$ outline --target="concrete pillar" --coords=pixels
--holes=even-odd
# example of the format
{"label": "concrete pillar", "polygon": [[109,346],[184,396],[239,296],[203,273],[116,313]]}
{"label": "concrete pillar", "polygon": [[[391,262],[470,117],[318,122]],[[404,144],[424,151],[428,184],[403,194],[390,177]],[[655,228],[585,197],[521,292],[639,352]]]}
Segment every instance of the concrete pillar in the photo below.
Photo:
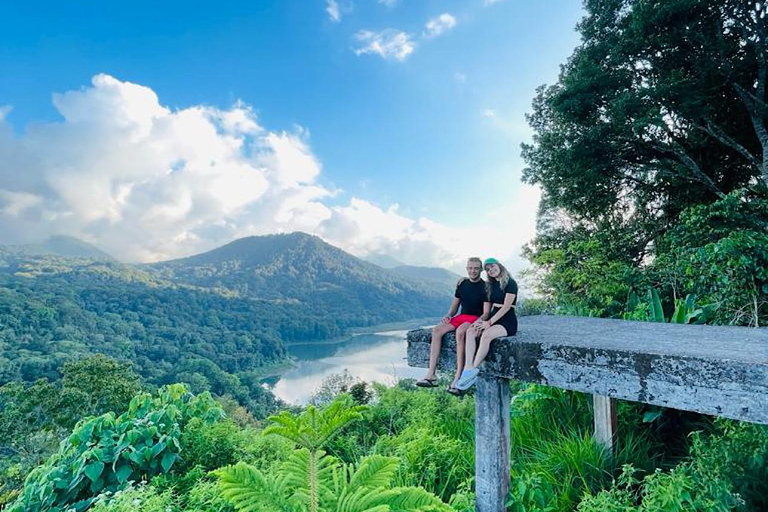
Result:
{"label": "concrete pillar", "polygon": [[509,488],[510,472],[510,405],[511,401],[509,383],[509,379],[482,375],[477,379],[475,398],[476,408],[475,433],[476,451],[475,455],[476,465],[476,512],[506,512],[505,504]]}
{"label": "concrete pillar", "polygon": [[616,438],[617,423],[616,408],[616,399],[611,398],[604,396],[594,394],[593,400],[595,436],[595,440],[606,448],[609,454],[613,455],[613,448]]}

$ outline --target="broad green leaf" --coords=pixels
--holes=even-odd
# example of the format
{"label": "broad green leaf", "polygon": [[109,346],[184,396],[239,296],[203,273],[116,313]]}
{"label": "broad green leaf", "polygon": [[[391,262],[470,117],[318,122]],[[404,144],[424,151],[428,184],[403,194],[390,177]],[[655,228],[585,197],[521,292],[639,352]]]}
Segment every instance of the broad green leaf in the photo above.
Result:
{"label": "broad green leaf", "polygon": [[89,464],[84,468],[84,472],[87,477],[93,482],[94,482],[99,478],[103,471],[105,466],[104,463],[100,462],[93,462]]}

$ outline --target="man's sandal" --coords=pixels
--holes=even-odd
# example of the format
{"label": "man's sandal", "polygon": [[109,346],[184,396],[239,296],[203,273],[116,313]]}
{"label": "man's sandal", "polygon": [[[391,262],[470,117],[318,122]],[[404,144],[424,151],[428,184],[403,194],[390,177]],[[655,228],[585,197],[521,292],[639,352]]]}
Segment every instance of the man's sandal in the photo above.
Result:
{"label": "man's sandal", "polygon": [[430,378],[424,378],[416,382],[416,386],[420,387],[429,388],[433,388],[438,386],[436,378],[428,379]]}

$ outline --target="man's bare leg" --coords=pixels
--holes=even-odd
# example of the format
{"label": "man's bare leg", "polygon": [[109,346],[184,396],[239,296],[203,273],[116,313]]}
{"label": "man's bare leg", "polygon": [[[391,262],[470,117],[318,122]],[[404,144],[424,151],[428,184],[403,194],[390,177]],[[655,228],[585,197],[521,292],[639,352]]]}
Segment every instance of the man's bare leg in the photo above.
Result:
{"label": "man's bare leg", "polygon": [[428,371],[424,378],[427,380],[436,380],[436,370],[442,344],[442,337],[449,332],[455,330],[455,327],[449,323],[440,323],[433,328],[430,349],[430,361]]}
{"label": "man's bare leg", "polygon": [[454,386],[460,377],[465,363],[465,342],[467,330],[471,327],[471,323],[462,323],[456,330],[456,337],[457,345],[456,349],[457,365],[455,375],[451,386]]}

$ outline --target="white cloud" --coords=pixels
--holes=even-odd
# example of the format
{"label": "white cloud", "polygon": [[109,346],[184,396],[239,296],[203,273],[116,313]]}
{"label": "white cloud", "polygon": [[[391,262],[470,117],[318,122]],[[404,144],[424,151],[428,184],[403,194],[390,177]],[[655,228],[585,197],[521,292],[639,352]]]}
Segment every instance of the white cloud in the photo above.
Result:
{"label": "white cloud", "polygon": [[326,0],[326,11],[331,21],[336,22],[341,22],[341,14],[340,10],[339,5],[335,0]]}
{"label": "white cloud", "polygon": [[427,22],[425,27],[424,36],[428,38],[436,37],[455,27],[456,23],[455,17],[448,13],[443,13]]}
{"label": "white cloud", "polygon": [[356,55],[369,54],[376,54],[387,60],[394,59],[394,60],[403,61],[414,51],[416,45],[412,40],[410,35],[404,32],[393,29],[387,29],[379,32],[364,30],[357,33],[355,38],[362,46],[354,50]]}
{"label": "white cloud", "polygon": [[484,5],[487,6],[500,2],[502,0],[484,0]]}
{"label": "white cloud", "polygon": [[298,231],[313,233],[358,256],[382,252],[409,264],[445,266],[460,271],[468,254],[491,255],[510,262],[518,261],[519,247],[532,236],[537,195],[526,189],[514,195],[505,211],[492,212],[474,228],[455,228],[424,217],[414,218],[401,212],[397,204],[380,207],[362,198],[338,199],[339,193],[318,183],[324,168],[309,146],[309,133],[301,128],[291,132],[271,131],[259,125],[252,108],[239,102],[226,110],[200,105],[176,110],[163,106],[152,89],[98,74],[89,87],[55,96],[55,104],[64,121],[34,124],[18,137],[7,123],[0,121],[0,243],[37,242],[57,233],[79,237],[126,261],[152,261],[180,257],[208,250],[242,236]]}
{"label": "white cloud", "polygon": [[496,116],[496,110],[485,108],[482,113],[483,117],[488,118],[495,118]]}
{"label": "white cloud", "polygon": [[455,71],[454,76],[455,81],[461,84],[462,84],[466,83],[467,77],[466,73]]}
{"label": "white cloud", "polygon": [[392,7],[396,5],[399,1],[400,0],[378,0],[378,4],[382,4],[388,7]]}

